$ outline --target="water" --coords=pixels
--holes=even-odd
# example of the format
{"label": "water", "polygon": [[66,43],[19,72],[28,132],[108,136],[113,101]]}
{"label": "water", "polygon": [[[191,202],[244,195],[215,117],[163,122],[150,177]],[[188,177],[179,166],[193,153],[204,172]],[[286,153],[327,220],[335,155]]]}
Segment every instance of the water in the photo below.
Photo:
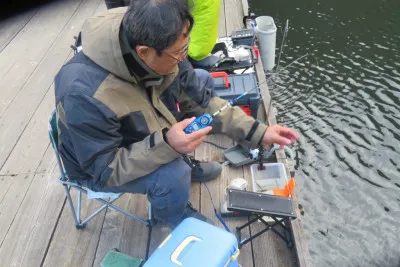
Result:
{"label": "water", "polygon": [[276,0],[250,0],[250,6],[257,15],[269,15],[274,17],[278,27],[277,47],[280,48],[282,32],[287,18],[290,28],[280,66],[285,66],[304,55],[309,55],[284,70],[277,87],[270,88],[278,113],[278,122],[294,128],[301,134],[301,139],[294,148],[299,150],[300,165],[297,177],[297,196],[305,211],[304,218],[306,235],[309,241],[310,253],[315,266],[400,266],[400,247],[397,240],[400,236],[400,64],[400,0],[356,0],[340,1],[304,0],[300,1]]}

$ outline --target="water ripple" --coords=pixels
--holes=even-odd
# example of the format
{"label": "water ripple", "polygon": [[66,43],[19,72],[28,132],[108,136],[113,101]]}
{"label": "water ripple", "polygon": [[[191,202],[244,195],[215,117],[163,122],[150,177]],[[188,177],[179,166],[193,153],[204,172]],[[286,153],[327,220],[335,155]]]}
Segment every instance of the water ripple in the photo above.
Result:
{"label": "water ripple", "polygon": [[[303,55],[310,54],[284,70],[278,87],[271,87],[271,93],[279,113],[278,122],[295,128],[302,135],[295,148],[299,151],[300,165],[298,172],[298,197],[305,210],[305,229],[310,241],[310,250],[315,266],[400,266],[400,251],[396,237],[400,229],[398,222],[400,202],[400,29],[398,17],[400,10],[400,0],[356,0],[343,2],[319,1],[291,1],[289,6],[286,1],[272,0],[272,4],[257,13],[279,14],[280,18],[290,18],[290,29],[280,67],[286,66]],[[251,6],[266,5],[263,0],[251,0]]]}

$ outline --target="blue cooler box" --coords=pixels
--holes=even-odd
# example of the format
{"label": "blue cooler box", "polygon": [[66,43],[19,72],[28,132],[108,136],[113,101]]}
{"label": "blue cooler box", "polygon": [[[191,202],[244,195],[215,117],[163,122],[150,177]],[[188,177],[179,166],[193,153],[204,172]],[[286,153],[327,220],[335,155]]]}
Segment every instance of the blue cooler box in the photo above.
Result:
{"label": "blue cooler box", "polygon": [[160,245],[144,265],[144,267],[175,267],[179,266],[188,267],[237,267],[239,251],[236,237],[232,234],[222,229],[202,221],[192,218],[185,218],[175,229]]}

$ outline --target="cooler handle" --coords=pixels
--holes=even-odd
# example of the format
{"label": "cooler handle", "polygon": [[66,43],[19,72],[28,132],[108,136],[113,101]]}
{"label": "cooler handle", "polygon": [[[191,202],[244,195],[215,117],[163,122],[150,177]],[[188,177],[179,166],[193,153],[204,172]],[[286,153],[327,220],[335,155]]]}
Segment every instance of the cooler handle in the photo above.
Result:
{"label": "cooler handle", "polygon": [[201,239],[195,236],[188,236],[188,237],[184,239],[181,243],[175,250],[171,255],[170,260],[174,263],[180,266],[182,266],[182,263],[178,261],[178,258],[181,252],[192,242],[196,242],[201,241]]}
{"label": "cooler handle", "polygon": [[219,71],[221,72],[210,72],[210,75],[214,78],[216,78],[223,77],[225,81],[225,88],[229,88],[230,87],[229,83],[228,74],[225,72]]}

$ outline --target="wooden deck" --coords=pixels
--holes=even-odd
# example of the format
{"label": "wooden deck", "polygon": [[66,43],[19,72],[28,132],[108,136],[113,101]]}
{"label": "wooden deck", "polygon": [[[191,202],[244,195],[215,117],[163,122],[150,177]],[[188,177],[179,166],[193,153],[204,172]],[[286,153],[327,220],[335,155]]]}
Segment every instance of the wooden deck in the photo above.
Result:
{"label": "wooden deck", "polygon": [[[75,229],[63,188],[57,181],[58,173],[54,155],[47,134],[47,123],[49,115],[54,108],[54,96],[53,79],[58,70],[73,55],[70,47],[84,20],[95,13],[106,9],[102,0],[59,0],[47,4],[0,22],[0,266],[98,266],[105,253],[111,249],[116,248],[129,255],[141,258],[145,257],[145,247],[147,236],[147,228],[141,224],[112,210],[101,213],[82,230]],[[271,233],[264,234],[242,249],[239,260],[243,267],[252,266],[308,266],[308,251],[303,242],[301,225],[295,221],[293,225],[297,250],[287,248],[283,242]],[[242,28],[243,9],[241,0],[221,0],[220,36],[229,35],[233,30]],[[231,179],[238,177],[250,178],[249,169],[224,167],[221,177],[207,184],[217,206],[224,200],[224,191]],[[208,193],[198,184],[193,184],[191,191],[191,201],[194,206],[220,226],[214,215]],[[147,201],[144,195],[126,195],[116,202],[118,206],[146,218],[147,210]],[[222,150],[204,143],[195,153],[197,159],[223,161]],[[169,232],[168,228],[161,225],[154,228],[151,243],[152,252]],[[233,141],[223,136],[208,136],[208,140],[224,146],[233,146]],[[83,201],[83,216],[99,207],[95,201]],[[230,228],[245,223],[245,219],[227,219]],[[264,103],[268,108],[270,100],[268,89],[264,88]],[[268,120],[273,124],[273,117],[268,115]],[[260,78],[264,77],[259,65]],[[249,230],[255,233],[257,226]]]}

